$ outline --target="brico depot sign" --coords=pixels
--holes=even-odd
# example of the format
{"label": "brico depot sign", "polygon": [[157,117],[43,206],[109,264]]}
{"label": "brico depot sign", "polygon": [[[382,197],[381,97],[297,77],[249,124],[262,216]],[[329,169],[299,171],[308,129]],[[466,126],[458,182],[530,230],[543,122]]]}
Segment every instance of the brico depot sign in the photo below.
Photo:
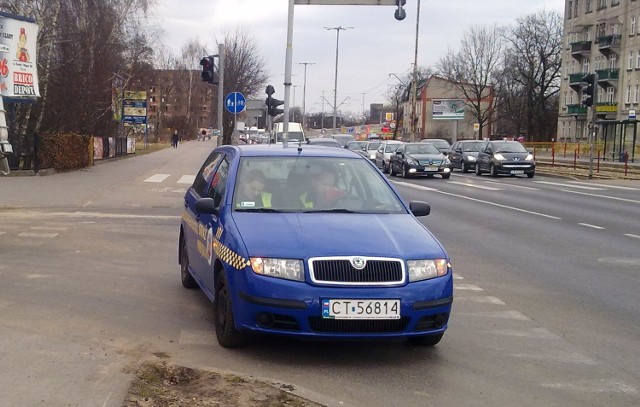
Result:
{"label": "brico depot sign", "polygon": [[16,98],[36,98],[40,96],[37,77],[36,41],[38,33],[38,25],[31,21],[17,16],[12,16],[5,13],[0,13],[0,93],[3,97]]}

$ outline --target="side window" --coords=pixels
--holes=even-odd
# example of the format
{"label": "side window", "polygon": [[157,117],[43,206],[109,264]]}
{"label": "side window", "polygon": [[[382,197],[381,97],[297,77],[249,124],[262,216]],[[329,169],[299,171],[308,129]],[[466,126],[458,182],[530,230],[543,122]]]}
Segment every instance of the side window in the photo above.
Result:
{"label": "side window", "polygon": [[228,176],[229,164],[228,157],[219,165],[218,169],[211,180],[211,184],[208,191],[207,196],[213,199],[215,204],[216,209],[219,209],[223,199],[226,188]]}
{"label": "side window", "polygon": [[213,152],[207,159],[198,173],[196,177],[192,186],[195,191],[199,196],[203,196],[207,188],[207,180],[209,175],[215,168],[225,155],[219,152]]}

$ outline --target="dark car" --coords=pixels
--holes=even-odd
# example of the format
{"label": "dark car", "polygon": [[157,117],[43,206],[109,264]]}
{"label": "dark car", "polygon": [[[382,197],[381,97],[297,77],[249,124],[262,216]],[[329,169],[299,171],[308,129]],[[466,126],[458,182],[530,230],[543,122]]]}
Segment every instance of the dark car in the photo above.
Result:
{"label": "dark car", "polygon": [[464,173],[475,169],[475,165],[477,160],[478,151],[484,146],[485,142],[480,140],[461,140],[456,142],[452,145],[451,152],[448,156],[451,163],[451,167],[460,169]]}
{"label": "dark car", "polygon": [[451,174],[450,163],[447,157],[432,144],[428,143],[419,142],[417,143],[406,143],[399,146],[395,153],[391,155],[389,166],[391,176],[401,173],[404,178],[414,175],[423,175],[432,176],[437,174],[441,175],[443,179],[449,179]]}
{"label": "dark car", "polygon": [[[266,145],[220,146],[209,155],[184,197],[185,208],[181,219],[178,242],[181,283],[186,288],[200,288],[214,305],[213,322],[218,342],[225,347],[241,346],[253,337],[247,334],[271,334],[313,339],[381,339],[404,338],[415,345],[434,346],[441,340],[447,327],[453,300],[453,279],[449,256],[443,247],[416,217],[428,215],[430,207],[427,203],[418,201],[406,203],[388,180],[364,157],[347,149],[305,145],[299,146]],[[193,304],[202,304],[196,296]]]}
{"label": "dark car", "polygon": [[443,154],[448,155],[451,151],[451,145],[448,141],[444,139],[429,138],[427,139],[423,139],[419,141],[421,142],[430,143],[435,145]]}
{"label": "dark car", "polygon": [[499,141],[489,141],[480,149],[475,167],[475,171],[476,175],[480,175],[487,171],[493,178],[501,174],[508,175],[521,175],[526,174],[528,178],[533,178],[535,174],[535,163],[533,155],[518,141]]}
{"label": "dark car", "polygon": [[335,139],[344,147],[348,142],[356,140],[354,136],[350,134],[344,134],[340,133],[342,134],[335,134],[331,136],[331,137]]}
{"label": "dark car", "polygon": [[344,148],[351,150],[360,154],[364,156],[365,153],[363,148],[364,148],[367,142],[365,141],[356,141],[355,140],[347,142]]}
{"label": "dark car", "polygon": [[332,138],[329,138],[317,137],[315,138],[311,138],[307,140],[307,144],[314,145],[319,145],[323,146],[332,147],[342,148],[342,147],[338,141]]}

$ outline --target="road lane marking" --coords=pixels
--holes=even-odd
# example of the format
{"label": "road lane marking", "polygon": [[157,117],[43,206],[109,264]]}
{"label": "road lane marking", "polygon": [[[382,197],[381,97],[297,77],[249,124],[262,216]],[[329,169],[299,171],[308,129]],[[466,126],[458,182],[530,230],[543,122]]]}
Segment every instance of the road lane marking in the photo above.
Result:
{"label": "road lane marking", "polygon": [[629,234],[626,234],[624,235],[630,237],[640,239],[640,235]]}
{"label": "road lane marking", "polygon": [[170,220],[181,219],[181,216],[161,215],[148,215],[126,214],[101,213],[95,212],[54,212],[50,213],[31,211],[13,211],[9,213],[0,211],[0,218],[4,217],[21,218],[35,218],[52,217],[56,218],[61,217],[67,217],[71,218],[75,217],[84,218],[113,219],[147,219]]}
{"label": "road lane marking", "polygon": [[590,224],[584,223],[578,223],[579,225],[587,227],[602,230],[606,228]]}
{"label": "road lane marking", "polygon": [[34,226],[29,228],[32,230],[36,230],[57,231],[65,231],[69,229],[65,227],[56,227],[38,226]]}
{"label": "road lane marking", "polygon": [[434,188],[427,187],[406,182],[396,181],[391,180],[393,181],[390,182],[400,185],[416,189],[427,191],[434,191],[438,192],[438,190]]}
{"label": "road lane marking", "polygon": [[460,290],[479,291],[483,291],[483,289],[475,285],[471,284],[454,284],[454,289]]}
{"label": "road lane marking", "polygon": [[20,237],[40,238],[52,238],[58,236],[58,234],[56,233],[37,233],[23,232],[17,235]]}
{"label": "road lane marking", "polygon": [[2,235],[6,233],[6,231],[0,231],[0,235]]}
{"label": "road lane marking", "polygon": [[501,183],[494,181],[483,181],[487,183],[495,184],[517,188],[525,189],[530,190],[537,191],[541,190],[539,188],[535,188],[526,186],[518,185],[507,183]]}
{"label": "road lane marking", "polygon": [[546,339],[562,339],[560,335],[555,334],[546,328],[533,328],[531,329],[511,329],[493,330],[485,331],[491,334],[501,335],[508,336],[529,338]]}
{"label": "road lane marking", "polygon": [[454,280],[462,280],[465,278],[459,275],[455,274],[454,274],[453,277]]}
{"label": "road lane marking", "polygon": [[640,201],[622,198],[614,197],[603,195],[586,193],[582,192],[567,190],[561,190],[564,192],[595,197],[620,201],[640,204]]}
{"label": "road lane marking", "polygon": [[511,356],[520,358],[533,359],[539,361],[549,361],[567,363],[575,364],[594,365],[598,364],[592,358],[577,352],[566,352],[560,351],[553,353],[546,351],[543,353],[523,353],[511,354]]}
{"label": "road lane marking", "polygon": [[[609,185],[595,184],[608,189],[618,189],[623,190],[636,191],[640,190],[640,189],[631,187],[620,186],[614,185]],[[567,181],[572,184],[587,185],[595,185],[591,183],[590,183],[575,181]]]}
{"label": "road lane marking", "polygon": [[495,305],[507,305],[503,301],[496,297],[492,296],[472,296],[468,297],[456,297],[456,302],[462,301],[464,302],[469,301],[467,302],[483,303],[487,303]]}
{"label": "road lane marking", "polygon": [[144,182],[155,183],[160,183],[170,176],[170,174],[156,174],[144,180]]}
{"label": "road lane marking", "polygon": [[638,395],[638,390],[634,387],[621,381],[619,381],[612,379],[602,379],[595,381],[585,381],[578,383],[541,383],[543,387],[560,390],[564,390],[573,391],[581,393],[621,393],[631,395]]}
{"label": "road lane marking", "polygon": [[193,184],[194,181],[196,176],[194,175],[184,175],[176,182],[179,184]]}
{"label": "road lane marking", "polygon": [[605,190],[605,188],[595,187],[584,186],[578,185],[573,185],[565,183],[559,183],[547,181],[532,181],[539,184],[542,184],[567,187],[597,191],[601,191]]}
{"label": "road lane marking", "polygon": [[530,318],[523,314],[518,311],[498,311],[494,312],[483,312],[457,313],[457,315],[460,315],[476,317],[496,318],[503,319],[509,319],[523,321],[530,321]]}
{"label": "road lane marking", "polygon": [[513,207],[492,202],[478,199],[469,197],[462,195],[450,193],[442,191],[436,191],[442,194],[461,198],[498,207],[502,208],[521,212],[529,214],[548,218],[556,220],[561,220],[562,218],[554,216],[532,211],[525,210],[520,208]]}
{"label": "road lane marking", "polygon": [[452,181],[448,181],[448,184],[452,184],[461,185],[474,188],[483,189],[483,190],[498,191],[502,189],[498,188],[490,187],[478,185],[466,182]]}

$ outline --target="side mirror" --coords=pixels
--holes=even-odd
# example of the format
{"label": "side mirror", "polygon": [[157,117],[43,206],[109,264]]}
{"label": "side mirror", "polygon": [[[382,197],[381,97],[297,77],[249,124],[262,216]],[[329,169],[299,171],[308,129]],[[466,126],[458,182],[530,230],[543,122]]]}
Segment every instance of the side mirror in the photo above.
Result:
{"label": "side mirror", "polygon": [[402,151],[396,151],[395,154],[401,156],[403,155]]}
{"label": "side mirror", "polygon": [[208,214],[213,214],[217,213],[217,211],[214,200],[211,198],[207,197],[205,198],[201,198],[196,201],[195,208],[197,213]]}
{"label": "side mirror", "polygon": [[411,201],[409,205],[410,209],[414,216],[418,217],[422,216],[426,216],[430,214],[430,206],[428,203],[421,201]]}

